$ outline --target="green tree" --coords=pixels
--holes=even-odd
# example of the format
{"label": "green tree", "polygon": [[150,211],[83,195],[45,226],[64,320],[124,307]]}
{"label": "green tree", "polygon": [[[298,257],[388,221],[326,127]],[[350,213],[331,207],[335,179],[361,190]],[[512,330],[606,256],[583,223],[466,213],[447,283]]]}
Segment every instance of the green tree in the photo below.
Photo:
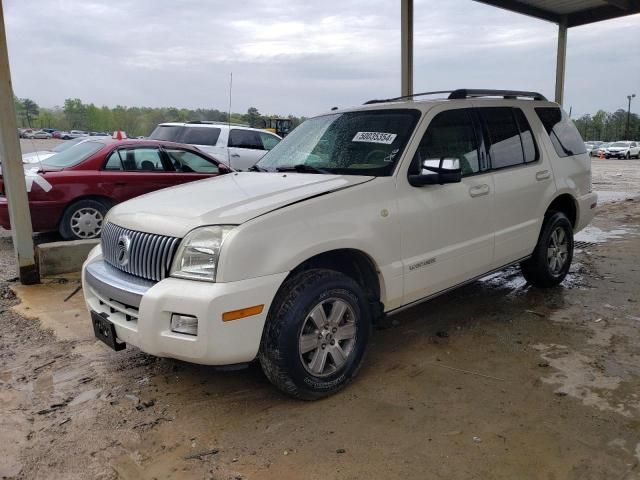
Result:
{"label": "green tree", "polygon": [[251,106],[247,111],[247,113],[243,117],[243,121],[253,127],[256,126],[260,126],[262,118],[257,108]]}
{"label": "green tree", "polygon": [[34,122],[37,117],[39,113],[39,106],[32,100],[28,98],[21,99],[21,101],[23,108],[24,116],[29,127],[32,127]]}
{"label": "green tree", "polygon": [[70,129],[77,129],[86,128],[86,107],[79,98],[71,99],[69,98],[64,101],[64,114]]}

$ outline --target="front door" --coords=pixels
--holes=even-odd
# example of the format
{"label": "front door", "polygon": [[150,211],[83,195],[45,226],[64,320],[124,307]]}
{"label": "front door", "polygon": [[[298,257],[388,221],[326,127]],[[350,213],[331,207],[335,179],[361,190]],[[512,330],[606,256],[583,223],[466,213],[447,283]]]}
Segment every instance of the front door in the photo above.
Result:
{"label": "front door", "polygon": [[491,218],[494,191],[493,180],[485,161],[482,137],[476,128],[477,122],[472,108],[451,109],[446,105],[429,111],[427,120],[431,119],[415,154],[412,168],[416,168],[426,160],[459,159],[463,175],[461,183],[415,187],[410,185],[404,175],[399,176],[398,183],[400,222],[404,279],[404,304],[409,303],[454,286],[489,270],[493,259],[493,245],[494,239]]}

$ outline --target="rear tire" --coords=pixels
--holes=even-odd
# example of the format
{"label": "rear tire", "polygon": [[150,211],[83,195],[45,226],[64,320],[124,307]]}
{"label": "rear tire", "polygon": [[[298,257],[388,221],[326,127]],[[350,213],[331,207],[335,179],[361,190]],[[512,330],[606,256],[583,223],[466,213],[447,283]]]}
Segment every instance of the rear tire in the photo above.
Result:
{"label": "rear tire", "polygon": [[313,269],[294,276],[281,287],[271,307],[264,330],[258,357],[265,375],[278,389],[295,398],[306,400],[315,400],[334,394],[346,386],[359,371],[371,331],[371,315],[365,293],[353,279],[339,272],[323,269]]}
{"label": "rear tire", "polygon": [[110,207],[104,202],[98,200],[88,199],[84,199],[76,202],[67,207],[59,225],[59,234],[66,240],[81,240],[98,238],[101,233],[105,216]]}
{"label": "rear tire", "polygon": [[568,273],[572,260],[574,245],[572,224],[563,212],[550,212],[546,217],[538,242],[532,255],[528,260],[521,262],[521,270],[523,275],[528,282],[536,287],[545,288],[556,286],[562,282]]}

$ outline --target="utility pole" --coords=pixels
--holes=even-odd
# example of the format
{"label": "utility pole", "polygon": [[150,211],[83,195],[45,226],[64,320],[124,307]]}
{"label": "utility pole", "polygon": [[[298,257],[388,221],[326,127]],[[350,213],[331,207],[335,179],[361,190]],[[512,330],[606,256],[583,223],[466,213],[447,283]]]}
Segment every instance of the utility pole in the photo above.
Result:
{"label": "utility pole", "polygon": [[629,131],[630,123],[630,112],[631,100],[637,95],[633,94],[632,94],[627,96],[628,102],[628,108],[626,121],[625,136],[625,140],[630,140],[630,135]]}
{"label": "utility pole", "polygon": [[35,260],[32,226],[27,194],[25,177],[19,140],[17,133],[16,119],[8,56],[2,0],[0,0],[0,158],[12,231],[12,237],[17,263],[19,278],[22,284],[33,284],[39,282],[39,275]]}

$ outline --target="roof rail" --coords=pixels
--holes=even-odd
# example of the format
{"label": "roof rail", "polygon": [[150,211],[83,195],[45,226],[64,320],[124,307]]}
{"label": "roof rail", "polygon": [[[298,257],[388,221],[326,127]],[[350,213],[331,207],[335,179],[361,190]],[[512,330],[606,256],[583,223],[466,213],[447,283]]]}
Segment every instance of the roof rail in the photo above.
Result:
{"label": "roof rail", "polygon": [[463,99],[494,96],[502,97],[506,99],[515,99],[519,97],[530,98],[534,100],[543,101],[547,100],[543,95],[537,92],[506,90],[472,89],[458,89],[454,90],[435,91],[418,93],[386,99],[373,99],[364,103],[364,105],[380,103],[392,102],[415,97],[420,96],[443,94],[449,94],[448,99]]}
{"label": "roof rail", "polygon": [[448,90],[444,91],[435,91],[418,93],[402,96],[392,98],[384,99],[373,99],[368,101],[364,103],[364,105],[371,104],[390,102],[397,101],[404,99],[412,98],[418,96],[422,96],[439,94],[452,93],[454,90]]}
{"label": "roof rail", "polygon": [[538,101],[546,101],[547,99],[541,94],[537,92],[524,91],[508,90],[473,89],[457,89],[459,90],[452,91],[448,98],[451,99],[463,99],[483,97],[502,97],[506,99],[515,99],[520,97],[527,98],[531,98]]}
{"label": "roof rail", "polygon": [[198,120],[194,121],[188,121],[184,123],[191,124],[201,124],[222,125],[228,125],[235,126],[250,127],[250,125],[246,124],[228,122],[224,121],[211,121],[201,120]]}

